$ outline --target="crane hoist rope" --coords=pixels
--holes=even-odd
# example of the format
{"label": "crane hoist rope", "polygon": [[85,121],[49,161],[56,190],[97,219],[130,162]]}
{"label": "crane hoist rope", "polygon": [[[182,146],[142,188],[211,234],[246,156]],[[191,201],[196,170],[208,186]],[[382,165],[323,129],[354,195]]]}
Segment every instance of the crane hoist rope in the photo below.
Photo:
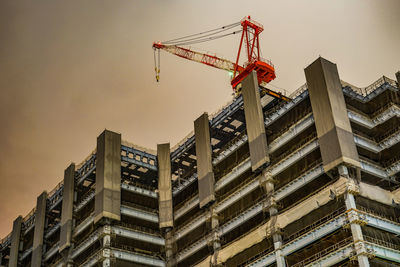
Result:
{"label": "crane hoist rope", "polygon": [[[257,72],[257,77],[260,87],[264,93],[274,97],[288,102],[290,99],[281,93],[265,88],[266,84],[275,78],[275,69],[272,63],[268,60],[262,59],[259,40],[259,35],[264,29],[262,25],[247,16],[239,22],[231,24],[211,30],[174,39],[163,42],[154,42],[152,46],[154,51],[154,57],[156,80],[159,81],[160,75],[160,51],[161,49],[177,56],[230,72],[232,77],[231,84],[236,96],[240,95],[241,83],[245,77],[253,71]],[[182,46],[206,42],[242,32],[238,51],[235,63],[223,58],[211,54],[198,52],[191,49],[182,47]],[[239,63],[242,47],[245,52],[246,60],[241,66]],[[241,25],[241,29],[226,33],[226,31],[233,29]]]}

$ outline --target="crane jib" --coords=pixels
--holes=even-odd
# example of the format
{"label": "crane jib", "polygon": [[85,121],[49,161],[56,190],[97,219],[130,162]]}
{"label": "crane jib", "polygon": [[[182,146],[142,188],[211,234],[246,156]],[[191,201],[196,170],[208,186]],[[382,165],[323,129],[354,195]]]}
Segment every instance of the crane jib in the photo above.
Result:
{"label": "crane jib", "polygon": [[[174,39],[164,42],[157,42],[153,43],[156,76],[156,80],[159,81],[160,69],[160,49],[183,58],[217,68],[229,71],[232,75],[231,85],[236,94],[240,94],[239,85],[250,72],[256,71],[259,84],[263,84],[268,83],[276,78],[275,69],[271,62],[261,58],[259,35],[264,29],[262,25],[256,22],[248,16],[239,22],[215,29],[196,34],[188,35],[189,36]],[[235,34],[241,32],[241,38],[235,63],[226,59],[207,53],[203,53],[187,48],[181,46],[213,40]],[[263,91],[267,94],[285,101],[290,99],[278,92],[268,89]],[[244,47],[247,61],[243,65],[239,64],[242,47]],[[234,31],[230,33],[222,33],[237,26],[243,27],[240,31]]]}

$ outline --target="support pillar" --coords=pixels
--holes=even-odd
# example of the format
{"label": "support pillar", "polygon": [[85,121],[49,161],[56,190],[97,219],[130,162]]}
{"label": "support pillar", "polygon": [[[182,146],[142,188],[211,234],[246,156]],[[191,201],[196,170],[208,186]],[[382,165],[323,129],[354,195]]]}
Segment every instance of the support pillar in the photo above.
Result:
{"label": "support pillar", "polygon": [[398,87],[400,88],[400,71],[396,72],[395,77],[396,75],[397,83]]}
{"label": "support pillar", "polygon": [[173,227],[173,209],[172,196],[171,167],[170,146],[169,142],[165,144],[158,144],[157,147],[158,174],[158,182],[159,204],[159,227],[164,228]]}
{"label": "support pillar", "polygon": [[[353,239],[355,246],[356,254],[359,266],[364,267],[369,267],[368,253],[365,246],[364,241],[363,235],[361,227],[359,223],[357,223],[361,221],[357,212],[356,211],[356,204],[355,199],[353,194],[347,190],[345,197],[345,203],[347,211],[348,219],[350,223],[350,227]],[[338,169],[340,176],[350,178],[349,173],[347,167],[341,164]]]}
{"label": "support pillar", "polygon": [[14,220],[13,224],[13,228],[11,236],[11,245],[10,250],[9,267],[16,267],[18,266],[18,262],[19,254],[21,246],[21,237],[22,225],[23,219],[21,215]]}
{"label": "support pillar", "polygon": [[218,232],[219,224],[219,217],[217,213],[215,212],[214,207],[210,207],[210,211],[211,229],[212,235],[211,239],[213,251],[212,258],[211,262],[212,266],[217,266],[217,264],[218,254],[221,247],[220,237]]}
{"label": "support pillar", "polygon": [[110,131],[106,130],[97,138],[96,167],[96,178],[95,201],[95,206],[94,223],[96,223],[103,219],[120,221],[121,190],[121,135]]}
{"label": "support pillar", "polygon": [[169,267],[176,266],[176,261],[174,257],[174,243],[175,243],[173,231],[171,228],[166,228],[165,237],[165,244],[166,262],[166,266]]}
{"label": "support pillar", "polygon": [[64,172],[64,179],[63,196],[62,205],[60,236],[59,252],[63,255],[64,260],[64,264],[69,267],[73,265],[73,260],[70,255],[72,248],[72,242],[73,220],[73,211],[74,199],[75,169],[75,165],[73,162]]}
{"label": "support pillar", "polygon": [[111,255],[110,251],[111,245],[111,229],[110,225],[105,225],[104,228],[104,234],[102,243],[103,249],[103,255],[104,259],[102,263],[102,266],[105,267],[110,267],[111,265]]}
{"label": "support pillar", "polygon": [[34,232],[32,252],[31,265],[33,267],[39,267],[42,265],[43,243],[45,225],[47,202],[47,193],[45,190],[37,199],[37,204],[35,214],[35,221]]}
{"label": "support pillar", "polygon": [[260,96],[258,83],[257,78],[257,73],[254,71],[243,80],[242,85],[242,93],[244,105],[244,110],[246,123],[246,127],[252,167],[253,172],[262,167],[270,161],[267,149],[268,148],[265,130],[264,118],[262,109]]}
{"label": "support pillar", "polygon": [[267,229],[272,235],[274,245],[276,262],[278,267],[285,267],[286,265],[284,256],[282,254],[282,237],[280,229],[276,228],[275,222],[277,221],[278,211],[276,202],[273,196],[274,194],[274,180],[272,174],[268,170],[264,170],[261,176],[260,180],[260,184],[267,196],[264,209],[268,211],[270,216],[271,225],[271,229]]}
{"label": "support pillar", "polygon": [[196,150],[197,170],[198,180],[200,207],[201,208],[215,201],[214,179],[214,175],[212,163],[212,158],[211,141],[208,114],[204,112],[199,118],[194,121],[195,145]]}
{"label": "support pillar", "polygon": [[336,64],[333,63],[320,57],[305,69],[305,74],[316,128],[325,172],[327,172],[333,168],[341,164],[351,165],[357,168],[360,168],[358,153],[355,145],[352,131],[347,113],[347,110],[342,88]]}

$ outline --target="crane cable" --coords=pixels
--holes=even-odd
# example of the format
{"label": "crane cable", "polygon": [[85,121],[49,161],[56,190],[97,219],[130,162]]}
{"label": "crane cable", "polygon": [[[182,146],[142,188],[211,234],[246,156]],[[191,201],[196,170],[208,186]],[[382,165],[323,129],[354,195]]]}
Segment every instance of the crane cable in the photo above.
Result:
{"label": "crane cable", "polygon": [[214,40],[238,33],[242,32],[242,30],[239,30],[229,33],[216,36],[207,37],[207,38],[198,39],[191,41],[185,42],[174,44],[175,46],[178,45],[188,45],[200,43],[209,41]]}
{"label": "crane cable", "polygon": [[[203,35],[205,34],[219,30],[225,31],[224,30],[230,29],[239,25],[240,25],[240,22],[236,22],[228,25],[211,30],[190,35],[174,39],[173,39],[166,41],[162,42],[165,44],[169,44],[172,45],[172,43],[176,43],[179,39],[181,43],[183,38],[184,39],[186,39],[191,37]],[[216,34],[215,32],[214,34]],[[184,41],[186,40],[183,40]]]}
{"label": "crane cable", "polygon": [[[228,30],[236,27],[240,25],[240,22],[236,22],[228,25],[211,30],[174,39],[169,40],[161,43],[167,46],[190,45],[218,39],[241,32],[241,30],[234,31],[230,33],[217,35],[216,34],[222,33]],[[153,47],[154,53],[154,59],[155,69],[156,81],[159,82],[160,76],[160,49]],[[158,55],[156,55],[156,50],[158,51]]]}

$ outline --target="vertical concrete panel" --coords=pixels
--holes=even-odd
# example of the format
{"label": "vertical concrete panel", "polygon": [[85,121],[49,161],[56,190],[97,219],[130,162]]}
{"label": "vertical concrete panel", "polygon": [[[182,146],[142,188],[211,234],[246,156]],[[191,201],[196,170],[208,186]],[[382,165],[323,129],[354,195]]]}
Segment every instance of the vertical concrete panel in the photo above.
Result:
{"label": "vertical concrete panel", "polygon": [[73,162],[64,172],[64,184],[63,191],[62,210],[60,226],[61,225],[60,233],[60,237],[59,252],[60,252],[67,248],[71,246],[72,229],[73,215],[74,193],[75,171],[75,165]]}
{"label": "vertical concrete panel", "polygon": [[170,145],[169,142],[165,144],[158,144],[157,147],[158,174],[158,180],[159,202],[159,224],[160,228],[173,227],[173,212],[172,193],[171,170]]}
{"label": "vertical concrete panel", "polygon": [[325,171],[328,171],[334,167],[342,163],[346,163],[358,167],[360,166],[358,154],[354,141],[349,119],[348,120],[346,105],[336,65],[320,57],[305,69],[305,74],[318,137]]}
{"label": "vertical concrete panel", "polygon": [[120,220],[121,188],[120,190],[121,182],[121,135],[110,131],[106,130],[97,138],[96,167],[95,214],[94,223],[96,223],[103,218],[106,218],[116,220]]}
{"label": "vertical concrete panel", "polygon": [[42,265],[43,243],[45,225],[47,200],[47,193],[45,190],[37,199],[37,204],[35,214],[35,221],[34,232],[32,252],[31,265],[33,267],[39,267]]}
{"label": "vertical concrete panel", "polygon": [[269,162],[269,157],[267,149],[267,141],[265,131],[265,127],[263,114],[262,109],[256,72],[254,71],[244,79],[242,83],[242,92],[244,104],[244,108],[246,123],[246,127],[248,138],[251,162],[253,171],[257,170],[265,164]]}
{"label": "vertical concrete panel", "polygon": [[209,125],[208,115],[206,112],[194,121],[195,142],[197,163],[198,184],[199,188],[199,192],[200,208],[215,200],[214,187],[214,176],[212,163],[211,144],[210,132]]}
{"label": "vertical concrete panel", "polygon": [[20,216],[14,220],[13,224],[13,228],[11,236],[11,245],[10,250],[9,267],[17,267],[18,265],[18,261],[20,246],[21,238],[21,234],[23,218]]}

